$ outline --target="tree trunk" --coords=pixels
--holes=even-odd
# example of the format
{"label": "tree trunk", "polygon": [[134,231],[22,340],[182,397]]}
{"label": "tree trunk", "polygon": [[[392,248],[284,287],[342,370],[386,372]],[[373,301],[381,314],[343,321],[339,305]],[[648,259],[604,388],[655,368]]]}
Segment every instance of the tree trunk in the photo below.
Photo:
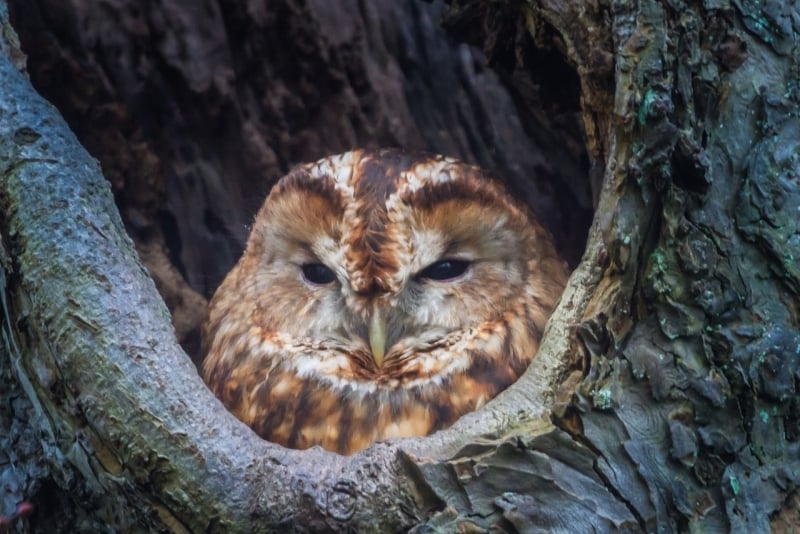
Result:
{"label": "tree trunk", "polygon": [[[0,479],[4,492],[0,516],[25,498],[34,504],[33,530],[310,531],[438,531],[500,529],[508,531],[731,530],[787,529],[797,512],[793,494],[800,472],[797,380],[800,376],[800,186],[799,10],[777,2],[631,3],[453,1],[443,21],[453,35],[480,45],[510,94],[477,80],[472,60],[448,71],[470,48],[435,48],[418,29],[431,23],[422,3],[306,2],[225,2],[203,5],[154,2],[147,16],[125,0],[9,2],[31,59],[27,71],[101,161],[111,187],[54,108],[37,94],[24,75],[24,58],[0,0],[0,214],[3,348],[0,357]],[[381,442],[350,458],[315,449],[290,451],[259,439],[215,401],[175,338],[167,309],[135,253],[128,229],[172,309],[177,331],[188,348],[198,318],[190,314],[237,254],[249,198],[260,197],[288,165],[356,145],[398,144],[443,152],[503,170],[529,200],[550,190],[546,221],[563,231],[558,242],[567,253],[580,239],[580,223],[563,222],[586,205],[591,181],[599,195],[588,241],[531,367],[522,379],[488,405],[432,437]],[[432,72],[419,67],[434,49],[442,53]],[[119,24],[88,25],[87,12]],[[293,45],[280,55],[271,39]]]}

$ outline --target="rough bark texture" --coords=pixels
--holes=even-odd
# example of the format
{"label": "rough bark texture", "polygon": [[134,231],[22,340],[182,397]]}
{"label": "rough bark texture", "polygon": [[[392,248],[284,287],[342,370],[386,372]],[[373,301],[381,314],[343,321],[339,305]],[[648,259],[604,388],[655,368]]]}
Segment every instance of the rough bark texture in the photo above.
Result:
{"label": "rough bark texture", "polygon": [[798,324],[798,277],[800,234],[796,216],[800,207],[798,143],[798,6],[778,3],[672,7],[653,2],[615,10],[613,21],[616,62],[615,120],[606,186],[614,189],[614,206],[601,203],[598,227],[607,246],[607,267],[578,334],[586,351],[588,373],[565,417],[572,429],[578,427],[581,441],[599,454],[596,469],[645,529],[765,530],[800,476],[796,385],[800,347]]}
{"label": "rough bark texture", "polygon": [[[560,96],[579,94],[591,177],[603,177],[589,242],[528,374],[489,405],[430,438],[385,442],[349,459],[317,450],[294,452],[260,441],[213,400],[173,338],[166,309],[134,253],[103,177],[51,106],[41,100],[18,72],[21,62],[1,2],[0,193],[4,277],[0,478],[6,514],[23,498],[63,505],[61,512],[35,514],[30,523],[39,530],[112,528],[208,531],[300,530],[448,531],[474,528],[513,531],[728,530],[760,532],[793,524],[800,467],[797,382],[800,377],[800,183],[799,6],[775,2],[635,3],[539,2],[450,2],[445,22],[452,31],[482,48],[511,90],[524,137],[536,138],[542,115],[562,145],[579,137],[567,122],[559,137]],[[221,2],[167,9],[152,11],[194,36],[202,9],[224,21],[230,47],[204,48],[214,39],[161,40],[155,58],[107,77],[109,95],[65,91],[89,101],[117,102],[146,147],[128,158],[130,177],[147,176],[147,154],[153,153],[164,170],[164,204],[142,202],[167,220],[131,217],[136,202],[114,189],[129,230],[141,245],[143,228],[163,236],[165,245],[190,243],[193,223],[226,258],[235,256],[237,203],[213,215],[192,213],[186,223],[170,187],[235,192],[244,203],[268,182],[245,182],[248,173],[274,169],[353,143],[407,143],[436,134],[436,115],[414,118],[415,130],[384,126],[360,104],[380,69],[341,70],[333,58],[346,56],[346,30],[380,7],[335,11],[328,2],[288,3],[280,25],[260,3]],[[152,115],[143,97],[121,97],[109,88],[143,90],[134,77],[144,71],[168,113]],[[120,36],[96,36],[77,22],[67,34],[97,56],[131,49],[99,46]],[[282,30],[301,32],[290,57],[273,57],[270,70],[258,74]],[[249,124],[248,134],[221,139],[215,135],[225,120]],[[243,102],[264,97],[258,115],[226,107],[233,93]],[[290,112],[297,94],[320,105],[311,115]],[[315,34],[301,33],[306,19],[328,30],[323,53]],[[172,249],[172,256],[189,279],[190,252]],[[285,77],[297,83],[278,95],[262,89]],[[546,67],[566,69],[560,88],[542,73]],[[371,101],[372,110],[402,109],[399,99]],[[272,117],[316,128],[273,129]],[[147,35],[152,23],[117,30],[118,34]],[[87,3],[60,4],[79,21]],[[328,130],[319,117],[341,117],[341,129]],[[133,7],[107,1],[105,17]],[[407,109],[426,97],[403,89]],[[234,70],[212,68],[221,56],[230,57]],[[392,39],[367,40],[361,44],[371,52]],[[229,172],[240,184],[221,186],[218,177]],[[243,33],[246,21],[271,31]],[[211,124],[190,110],[209,108]],[[402,9],[422,14],[422,5],[404,4]],[[147,132],[164,128],[160,144]],[[147,196],[163,194],[140,184]],[[199,131],[182,145],[182,133]]]}

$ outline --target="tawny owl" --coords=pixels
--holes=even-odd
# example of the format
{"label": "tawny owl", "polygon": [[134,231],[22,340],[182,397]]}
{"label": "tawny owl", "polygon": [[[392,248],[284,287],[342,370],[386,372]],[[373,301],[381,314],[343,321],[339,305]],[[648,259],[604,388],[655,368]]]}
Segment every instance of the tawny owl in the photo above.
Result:
{"label": "tawny owl", "polygon": [[203,334],[207,353],[203,368],[204,379],[228,409],[265,439],[297,449],[316,445],[348,455],[384,438],[425,435],[448,426],[465,413],[475,410],[519,378],[537,352],[540,335],[566,281],[566,267],[555,251],[550,236],[526,208],[507,194],[502,184],[480,169],[444,157],[390,150],[370,151],[357,150],[296,168],[276,184],[255,219],[244,255],[213,296]]}

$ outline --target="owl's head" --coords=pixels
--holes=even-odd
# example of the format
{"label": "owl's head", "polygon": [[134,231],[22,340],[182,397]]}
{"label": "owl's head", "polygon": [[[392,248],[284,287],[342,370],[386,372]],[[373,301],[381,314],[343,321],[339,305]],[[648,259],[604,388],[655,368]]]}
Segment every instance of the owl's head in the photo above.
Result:
{"label": "owl's head", "polygon": [[[258,373],[288,373],[340,391],[351,398],[366,395],[391,395],[393,391],[453,386],[453,377],[467,374],[473,364],[483,368],[486,380],[499,383],[488,394],[475,393],[475,400],[492,396],[520,374],[537,350],[540,333],[565,283],[565,266],[555,252],[551,238],[526,207],[513,199],[499,182],[481,169],[443,157],[408,153],[394,150],[365,151],[357,150],[298,167],[276,184],[257,216],[244,255],[213,298],[205,334],[209,353],[204,369],[209,382],[230,380],[230,368],[241,364]],[[255,390],[236,395],[256,395]],[[245,376],[234,381],[238,388]]]}

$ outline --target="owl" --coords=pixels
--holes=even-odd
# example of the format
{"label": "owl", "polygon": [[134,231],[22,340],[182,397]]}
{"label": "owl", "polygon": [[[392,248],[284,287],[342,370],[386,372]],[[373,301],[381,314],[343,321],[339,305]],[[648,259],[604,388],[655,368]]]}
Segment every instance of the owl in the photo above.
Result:
{"label": "owl", "polygon": [[213,296],[202,332],[207,353],[202,368],[203,378],[228,410],[269,441],[300,450],[316,445],[341,454],[352,454],[381,439],[425,435],[448,426],[464,414],[477,409],[515,381],[534,358],[544,326],[565,284],[567,271],[548,234],[525,206],[513,199],[498,180],[478,168],[445,157],[394,150],[356,150],[295,168],[275,185],[255,218],[244,254]]}

